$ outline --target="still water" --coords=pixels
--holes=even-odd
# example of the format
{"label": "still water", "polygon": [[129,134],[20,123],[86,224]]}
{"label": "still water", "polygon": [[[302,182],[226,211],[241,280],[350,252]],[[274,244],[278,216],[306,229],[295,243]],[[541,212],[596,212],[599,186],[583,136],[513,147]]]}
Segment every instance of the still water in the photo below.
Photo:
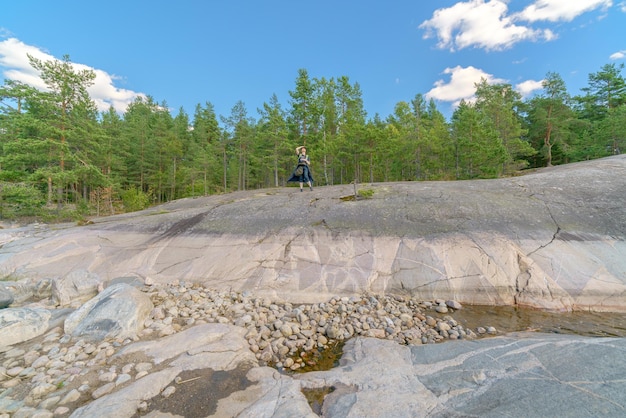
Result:
{"label": "still water", "polygon": [[[510,332],[529,331],[547,333],[570,334],[593,337],[626,337],[626,313],[605,313],[571,312],[557,313],[506,306],[499,307],[489,306],[464,305],[463,309],[447,314],[438,314],[429,311],[428,315],[441,317],[448,315],[466,328],[470,328],[474,330],[478,327],[495,327],[500,335]],[[336,342],[326,350],[319,352],[313,361],[297,372],[301,373],[319,370],[328,370],[339,365],[339,360],[343,353],[343,342]],[[317,389],[301,389],[314,412],[320,414],[325,396],[334,390],[334,386]]]}
{"label": "still water", "polygon": [[599,337],[626,337],[626,313],[601,313],[579,312],[551,312],[506,306],[499,307],[489,306],[472,306],[464,305],[462,309],[450,314],[454,319],[466,328],[475,329],[480,326],[484,327],[491,326],[495,327],[500,335],[508,332],[529,331]]}
{"label": "still water", "polygon": [[[462,309],[446,314],[439,314],[429,310],[427,314],[434,317],[450,316],[465,328],[475,330],[479,327],[496,327],[498,336],[511,332],[528,331],[546,333],[567,334],[594,337],[626,337],[626,313],[555,312],[551,312],[506,306],[497,307],[491,306],[464,305]],[[320,370],[328,370],[338,365],[343,352],[344,341],[332,342],[327,349],[319,352],[308,353],[308,358],[304,367],[298,370],[298,373]],[[484,335],[488,338],[493,335]]]}

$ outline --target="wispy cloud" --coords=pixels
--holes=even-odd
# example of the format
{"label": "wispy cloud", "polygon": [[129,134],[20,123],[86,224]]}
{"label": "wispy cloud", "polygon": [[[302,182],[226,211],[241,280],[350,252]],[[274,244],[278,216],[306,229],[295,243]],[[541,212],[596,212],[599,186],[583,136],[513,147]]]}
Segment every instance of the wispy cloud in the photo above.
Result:
{"label": "wispy cloud", "polygon": [[565,21],[571,21],[580,15],[597,9],[606,10],[613,5],[612,0],[537,0],[532,4],[525,8],[522,12],[512,15],[517,19],[529,22],[544,21],[554,22]]}
{"label": "wispy cloud", "polygon": [[[48,61],[58,59],[39,48],[23,43],[19,39],[12,37],[0,42],[0,67],[5,78],[22,82],[38,89],[45,90],[46,86],[35,69],[30,64],[27,54],[43,61]],[[144,94],[116,87],[114,82],[119,78],[104,71],[81,64],[73,63],[74,68],[79,71],[87,69],[93,71],[96,75],[93,85],[88,88],[88,92],[100,111],[106,111],[112,106],[118,113],[123,113],[129,104],[138,97],[145,97]]]}
{"label": "wispy cloud", "polygon": [[626,56],[626,50],[621,50],[611,54],[609,58],[612,60],[620,60],[625,58]]}

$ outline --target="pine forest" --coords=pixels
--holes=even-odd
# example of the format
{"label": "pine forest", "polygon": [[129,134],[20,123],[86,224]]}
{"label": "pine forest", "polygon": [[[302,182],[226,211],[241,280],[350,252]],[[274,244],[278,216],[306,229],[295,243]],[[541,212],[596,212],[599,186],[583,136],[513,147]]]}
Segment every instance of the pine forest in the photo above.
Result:
{"label": "pine forest", "polygon": [[43,62],[29,56],[30,62],[47,86],[46,92],[9,79],[0,88],[0,219],[32,218],[47,221],[74,220],[138,210],[172,200],[242,190],[284,187],[295,165],[295,146],[306,145],[310,153],[316,186],[404,181],[443,181],[506,177],[531,169],[610,156],[626,149],[626,82],[622,73],[624,65],[608,64],[588,76],[588,85],[576,95],[571,95],[559,73],[546,73],[541,92],[525,100],[508,84],[488,84],[484,79],[475,85],[475,101],[460,103],[447,121],[434,102],[417,93],[410,102],[397,102],[392,115],[368,115],[364,108],[360,86],[345,76],[318,79],[310,77],[306,69],[299,69],[285,107],[274,94],[255,111],[256,120],[242,100],[234,104],[229,115],[217,115],[210,101],[197,105],[190,116],[182,108],[173,114],[165,102],[157,103],[151,96],[135,99],[121,115],[112,108],[100,113],[87,91],[96,76],[91,70],[76,71],[67,55],[61,60]]}

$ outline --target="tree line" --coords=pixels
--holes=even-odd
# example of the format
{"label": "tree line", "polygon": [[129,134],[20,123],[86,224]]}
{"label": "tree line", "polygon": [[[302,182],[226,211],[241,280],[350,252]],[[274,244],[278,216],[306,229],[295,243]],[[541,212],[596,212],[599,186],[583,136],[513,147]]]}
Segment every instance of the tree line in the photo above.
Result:
{"label": "tree line", "polygon": [[296,145],[307,145],[313,160],[312,170],[318,185],[377,182],[493,178],[513,175],[521,170],[603,157],[621,152],[626,145],[626,82],[622,73],[624,65],[608,64],[592,75],[579,95],[570,95],[559,73],[547,73],[540,93],[526,100],[508,84],[488,84],[485,79],[476,84],[475,102],[462,101],[447,121],[434,102],[418,94],[410,102],[397,102],[392,115],[369,117],[364,108],[359,84],[351,82],[348,77],[311,78],[305,69],[299,69],[287,108],[282,106],[275,94],[257,110],[258,118],[251,117],[243,101],[236,102],[228,116],[217,115],[211,102],[197,105],[191,118],[182,107],[174,116],[165,102],[158,103],[151,97],[137,97],[120,116],[113,108],[100,113],[87,91],[96,77],[92,70],[76,70],[67,55],[61,60],[41,61],[29,55],[31,66],[38,71],[47,88],[45,92],[13,80],[6,80],[0,90],[0,217],[81,217],[91,214],[101,215],[136,210],[175,199],[241,190],[284,186],[294,166]]}

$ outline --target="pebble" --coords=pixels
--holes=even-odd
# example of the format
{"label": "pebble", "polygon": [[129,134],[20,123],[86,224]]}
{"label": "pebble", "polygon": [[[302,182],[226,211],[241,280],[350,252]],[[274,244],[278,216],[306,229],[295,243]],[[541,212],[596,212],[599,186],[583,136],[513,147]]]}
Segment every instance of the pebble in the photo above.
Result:
{"label": "pebble", "polygon": [[[139,339],[152,339],[173,334],[196,324],[207,323],[233,324],[247,329],[246,337],[249,347],[261,364],[291,371],[299,370],[311,362],[312,356],[329,347],[331,343],[359,336],[389,339],[408,345],[431,344],[448,340],[469,339],[498,334],[494,327],[486,326],[473,330],[465,328],[448,315],[440,315],[463,308],[458,302],[449,300],[420,301],[398,296],[369,295],[346,297],[333,297],[329,301],[315,304],[296,304],[273,301],[265,297],[256,297],[250,292],[216,291],[197,284],[179,282],[166,285],[155,285],[146,283],[143,291],[149,294],[154,306],[139,335]],[[62,327],[56,327],[40,338],[0,353],[0,397],[6,406],[11,404],[10,417],[61,417],[70,415],[81,398],[97,399],[149,374],[156,366],[150,362],[128,363],[115,368],[106,363],[122,347],[135,341],[130,339],[90,342],[64,334]],[[160,394],[164,397],[173,396],[176,386],[169,386]],[[137,411],[145,410],[148,405],[144,402]],[[29,389],[14,391],[17,386]]]}
{"label": "pebble", "polygon": [[163,390],[162,395],[164,398],[168,398],[169,397],[175,393],[176,389],[174,386],[169,386]]}

